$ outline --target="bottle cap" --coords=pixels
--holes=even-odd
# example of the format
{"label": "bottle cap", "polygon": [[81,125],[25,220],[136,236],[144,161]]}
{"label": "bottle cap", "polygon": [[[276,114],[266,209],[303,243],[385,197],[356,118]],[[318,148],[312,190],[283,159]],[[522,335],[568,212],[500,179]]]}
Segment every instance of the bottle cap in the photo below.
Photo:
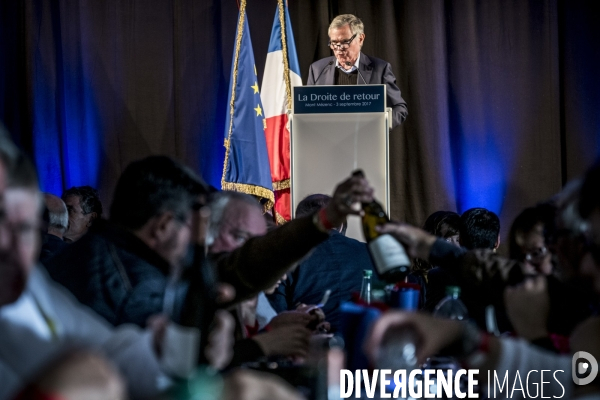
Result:
{"label": "bottle cap", "polygon": [[352,176],[357,177],[365,178],[365,175],[362,169],[357,169],[352,172]]}
{"label": "bottle cap", "polygon": [[373,272],[374,271],[365,269],[364,271],[363,269],[363,277],[371,277]]}
{"label": "bottle cap", "polygon": [[460,296],[461,292],[461,288],[458,286],[447,286],[446,289],[446,295],[453,296]]}

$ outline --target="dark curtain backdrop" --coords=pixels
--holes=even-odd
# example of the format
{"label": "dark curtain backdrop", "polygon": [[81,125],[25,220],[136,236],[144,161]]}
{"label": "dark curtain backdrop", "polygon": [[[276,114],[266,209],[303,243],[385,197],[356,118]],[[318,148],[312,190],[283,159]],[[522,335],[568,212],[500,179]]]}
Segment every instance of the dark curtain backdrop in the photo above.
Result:
{"label": "dark curtain backdrop", "polygon": [[[304,83],[310,62],[329,55],[327,44],[327,24],[338,13],[354,13],[364,20],[366,35],[364,52],[391,62],[410,113],[405,124],[391,133],[392,217],[421,225],[429,213],[442,209],[461,211],[478,205],[500,213],[504,233],[519,210],[553,195],[568,180],[577,176],[600,154],[600,14],[595,1],[453,0],[362,0],[288,0]],[[212,184],[219,187],[224,154],[223,133],[237,13],[237,0],[210,1],[176,0],[81,1],[3,0],[0,7],[0,117],[20,145],[33,156],[40,171],[43,189],[58,194],[71,185],[90,184],[99,188],[106,203],[120,173],[130,161],[151,154],[162,153],[177,157],[198,170]],[[276,0],[247,0],[248,16],[259,78],[263,71]]]}

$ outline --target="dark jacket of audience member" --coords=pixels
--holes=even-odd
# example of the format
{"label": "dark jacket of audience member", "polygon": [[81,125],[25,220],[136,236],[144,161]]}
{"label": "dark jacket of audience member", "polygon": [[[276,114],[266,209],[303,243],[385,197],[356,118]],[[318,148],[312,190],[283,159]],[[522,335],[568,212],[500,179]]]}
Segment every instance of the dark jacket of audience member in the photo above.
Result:
{"label": "dark jacket of audience member", "polygon": [[[365,243],[346,237],[340,231],[345,231],[345,223],[342,226],[332,230],[328,239],[316,247],[313,251],[280,285],[273,294],[268,297],[274,309],[278,312],[295,309],[299,303],[310,304],[319,304],[326,290],[330,288],[331,292],[328,302],[322,308],[331,327],[334,332],[339,328],[340,318],[339,306],[342,302],[349,301],[353,292],[360,292],[364,269],[375,270]],[[327,204],[331,198],[323,194],[315,194],[304,199],[297,205],[296,216],[300,217],[311,214]],[[375,272],[372,279],[376,281]]]}
{"label": "dark jacket of audience member", "polygon": [[[274,309],[278,312],[295,309],[298,303],[311,304],[319,304],[326,290],[330,289],[331,293],[328,301],[322,308],[331,327],[333,332],[337,331],[340,323],[340,304],[346,301],[350,301],[353,292],[360,292],[364,269],[375,270],[365,244],[354,239],[348,238],[337,232],[332,232],[329,238],[314,249],[313,253],[297,267],[295,271],[288,275],[287,280],[283,281],[273,294],[268,297]],[[372,280],[376,280],[374,272]]]}
{"label": "dark jacket of audience member", "polygon": [[[150,315],[167,311],[176,322],[181,319],[197,321],[197,310],[203,310],[203,303],[196,298],[197,287],[187,293],[186,284],[197,285],[197,278],[172,286],[173,292],[165,293],[171,270],[179,270],[189,250],[189,242],[176,235],[154,250],[141,239],[139,232],[144,230],[150,220],[170,212],[179,229],[191,230],[191,223],[188,218],[200,199],[207,190],[200,180],[187,168],[166,157],[156,156],[130,164],[119,179],[110,212],[111,220],[69,247],[68,251],[52,259],[47,268],[54,279],[68,288],[80,301],[89,306],[114,324],[130,322],[143,326]],[[236,293],[235,302],[248,298],[273,285],[291,266],[329,236],[315,226],[310,216],[290,222],[262,237],[252,238],[242,247],[230,253],[215,255],[212,260],[218,273],[219,280],[233,285]]]}
{"label": "dark jacket of audience member", "polygon": [[[51,277],[71,291],[80,302],[89,306],[115,326],[124,323],[132,323],[145,328],[148,317],[163,311],[163,301],[168,280],[170,265],[136,236],[124,229],[105,220],[97,221],[82,239],[70,245],[68,250],[51,259],[46,265]],[[176,291],[176,309],[180,309],[185,295],[185,286],[179,285]]]}
{"label": "dark jacket of audience member", "polygon": [[44,265],[48,263],[51,258],[60,253],[70,245],[63,240],[53,235],[46,233],[42,234],[42,245],[40,253],[40,262]]}
{"label": "dark jacket of audience member", "polygon": [[[148,317],[164,310],[165,295],[170,271],[180,267],[189,246],[189,235],[180,235],[182,229],[190,230],[188,226],[192,209],[198,198],[205,190],[202,181],[185,167],[165,156],[154,156],[130,164],[124,171],[117,184],[110,212],[111,220],[95,223],[92,229],[66,251],[52,259],[47,266],[50,275],[74,294],[78,300],[92,308],[114,325],[129,322],[144,327]],[[169,216],[172,232],[169,238],[151,240],[160,242],[152,247],[150,241],[144,241],[146,227],[164,216]],[[175,294],[174,309],[168,310],[178,316],[185,294],[185,283],[174,287]]]}

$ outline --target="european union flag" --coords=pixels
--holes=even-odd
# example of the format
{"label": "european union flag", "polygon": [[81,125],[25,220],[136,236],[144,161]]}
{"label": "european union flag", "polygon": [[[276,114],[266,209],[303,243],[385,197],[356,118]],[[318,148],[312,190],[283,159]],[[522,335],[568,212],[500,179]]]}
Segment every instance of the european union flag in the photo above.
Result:
{"label": "european union flag", "polygon": [[264,114],[260,96],[253,52],[248,24],[245,11],[246,1],[242,0],[239,13],[229,92],[229,108],[225,128],[225,145],[226,149],[222,181],[221,185],[223,190],[232,190],[258,196],[265,205],[265,209],[269,209],[273,206],[274,198],[269,160],[264,130],[265,126]]}

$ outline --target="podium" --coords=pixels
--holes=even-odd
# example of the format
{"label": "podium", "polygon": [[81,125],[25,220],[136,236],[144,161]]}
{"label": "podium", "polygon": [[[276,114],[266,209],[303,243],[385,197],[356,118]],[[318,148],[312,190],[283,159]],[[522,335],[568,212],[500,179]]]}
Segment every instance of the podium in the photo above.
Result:
{"label": "podium", "polygon": [[[297,205],[306,196],[317,193],[332,195],[335,185],[349,177],[353,170],[362,169],[370,183],[375,188],[375,195],[389,215],[390,211],[389,176],[389,128],[391,124],[391,109],[386,109],[386,86],[382,85],[299,86],[293,88],[293,107],[290,119],[290,167],[291,171],[290,188],[292,214],[294,218]],[[346,236],[364,241],[359,217],[349,216]]]}

